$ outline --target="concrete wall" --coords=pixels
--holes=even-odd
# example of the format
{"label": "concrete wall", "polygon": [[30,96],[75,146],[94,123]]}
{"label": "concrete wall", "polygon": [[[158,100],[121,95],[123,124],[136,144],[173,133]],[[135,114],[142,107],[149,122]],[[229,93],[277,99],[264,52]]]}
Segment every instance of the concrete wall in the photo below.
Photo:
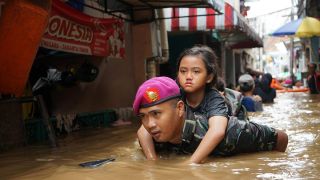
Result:
{"label": "concrete wall", "polygon": [[[51,116],[60,113],[65,114],[72,113],[91,112],[103,110],[110,108],[131,107],[137,88],[146,78],[145,67],[145,60],[149,57],[153,56],[152,52],[151,29],[150,24],[135,25],[129,24],[126,30],[126,59],[108,59],[99,57],[87,56],[76,56],[60,57],[54,56],[42,58],[41,63],[50,66],[56,67],[60,70],[64,70],[74,66],[76,67],[87,61],[96,65],[99,69],[99,73],[97,77],[93,82],[85,83],[84,82],[78,83],[71,87],[65,87],[60,85],[56,85],[51,88],[46,99]],[[23,127],[22,107],[20,103],[2,103],[0,106],[0,129],[0,151],[4,149],[23,144],[26,142],[24,125]]]}
{"label": "concrete wall", "polygon": [[[108,61],[101,59],[89,59],[89,61],[93,63],[99,67],[99,73],[97,78],[92,82],[85,82],[77,83],[75,86],[71,87],[56,86],[51,92],[51,101],[52,103],[49,107],[51,108],[51,112],[56,113],[72,113],[86,112],[97,111],[113,107],[123,107],[130,106],[132,101],[133,91],[134,87],[133,83],[133,79],[130,61],[126,60],[108,60]],[[71,61],[64,60],[69,63]],[[81,59],[77,61],[82,62]]]}
{"label": "concrete wall", "polygon": [[21,112],[22,110],[21,104],[17,102],[9,102],[5,103],[1,102],[0,105],[0,152],[4,150],[10,149],[10,148],[23,145],[26,141],[25,136],[25,130],[23,125],[22,116]]}
{"label": "concrete wall", "polygon": [[145,59],[152,56],[150,29],[150,24],[143,24],[139,25],[130,25],[126,34],[126,59],[109,59],[90,57],[80,57],[72,59],[67,59],[67,58],[56,60],[58,59],[48,60],[52,62],[55,60],[59,67],[64,67],[68,64],[72,64],[77,66],[77,64],[83,63],[85,58],[99,67],[99,75],[93,82],[87,83],[78,83],[76,86],[67,88],[59,86],[52,90],[51,103],[50,107],[53,115],[57,113],[72,113],[89,112],[103,110],[108,108],[131,107],[137,87],[146,79],[145,68]]}
{"label": "concrete wall", "polygon": [[[91,61],[95,63],[99,68],[99,74],[96,80],[91,83],[79,83],[76,87],[59,89],[55,90],[52,94],[52,113],[65,113],[76,112],[74,113],[84,112],[97,111],[109,108],[131,107],[137,88],[142,82],[146,80],[145,61],[148,57],[152,57],[152,51],[151,28],[150,24],[145,24],[137,25],[126,23],[126,36],[125,43],[126,59],[113,59],[91,58]],[[83,12],[89,15],[102,18],[106,17],[110,17],[109,15],[90,8],[85,7]],[[85,3],[95,7],[100,7],[96,2],[86,0]],[[64,63],[69,63],[67,59]]]}
{"label": "concrete wall", "polygon": [[152,51],[152,47],[151,32],[152,30],[150,24],[141,24],[139,25],[133,25],[132,28],[132,34],[131,38],[132,42],[132,46],[130,47],[132,50],[133,70],[133,74],[135,82],[136,89],[146,78],[145,62],[146,58],[151,57],[153,56]]}

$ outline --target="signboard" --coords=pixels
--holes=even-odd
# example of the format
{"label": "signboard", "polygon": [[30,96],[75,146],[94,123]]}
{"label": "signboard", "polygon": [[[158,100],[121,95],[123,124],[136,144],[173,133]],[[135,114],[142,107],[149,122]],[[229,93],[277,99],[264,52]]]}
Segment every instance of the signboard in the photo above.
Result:
{"label": "signboard", "polygon": [[124,27],[124,22],[115,18],[98,18],[92,17],[74,9],[66,4],[58,0],[53,0],[53,4],[47,28],[43,36],[40,46],[50,49],[72,53],[108,57],[124,58],[125,54]]}

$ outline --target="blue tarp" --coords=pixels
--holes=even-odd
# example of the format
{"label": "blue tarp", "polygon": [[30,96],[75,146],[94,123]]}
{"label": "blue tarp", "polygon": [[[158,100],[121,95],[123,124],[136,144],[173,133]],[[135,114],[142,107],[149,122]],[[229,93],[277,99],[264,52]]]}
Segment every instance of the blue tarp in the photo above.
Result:
{"label": "blue tarp", "polygon": [[302,19],[298,19],[296,20],[295,20],[283,26],[278,29],[273,33],[271,34],[274,36],[279,36],[290,35],[294,35],[296,32],[301,23]]}

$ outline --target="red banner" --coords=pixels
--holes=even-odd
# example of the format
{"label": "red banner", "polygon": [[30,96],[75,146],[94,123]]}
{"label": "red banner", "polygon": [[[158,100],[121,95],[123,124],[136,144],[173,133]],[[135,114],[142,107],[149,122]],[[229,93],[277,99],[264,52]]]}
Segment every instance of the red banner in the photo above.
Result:
{"label": "red banner", "polygon": [[58,0],[53,0],[53,5],[48,25],[41,42],[41,46],[50,49],[80,54],[99,56],[123,58],[125,54],[124,47],[125,44],[124,39],[124,24],[121,20],[113,18],[104,19],[92,17],[74,9],[66,4]]}

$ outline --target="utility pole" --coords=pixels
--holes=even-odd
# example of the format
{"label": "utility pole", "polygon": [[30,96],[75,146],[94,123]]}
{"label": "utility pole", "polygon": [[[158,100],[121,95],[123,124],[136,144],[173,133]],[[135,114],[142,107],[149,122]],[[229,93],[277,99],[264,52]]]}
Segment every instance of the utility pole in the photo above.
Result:
{"label": "utility pole", "polygon": [[[290,76],[292,81],[292,85],[293,85],[295,77],[294,76],[293,70],[294,64],[294,37],[290,37],[290,47],[291,45],[290,52],[290,59],[289,63],[290,69]],[[291,0],[292,6],[291,5],[292,9],[291,7],[291,13],[290,18],[291,16],[291,23],[294,19],[294,0]]]}

